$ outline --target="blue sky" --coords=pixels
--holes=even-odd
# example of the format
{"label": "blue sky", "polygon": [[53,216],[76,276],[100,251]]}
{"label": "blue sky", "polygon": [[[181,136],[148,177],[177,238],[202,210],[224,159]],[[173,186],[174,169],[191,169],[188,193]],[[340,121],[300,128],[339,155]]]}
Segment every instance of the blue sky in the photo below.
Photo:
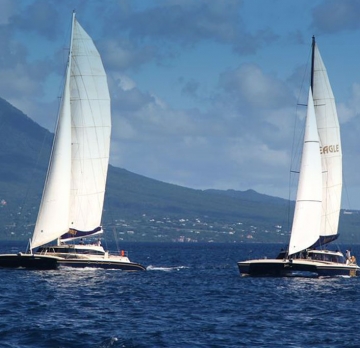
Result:
{"label": "blue sky", "polygon": [[44,127],[54,130],[66,60],[72,9],[76,10],[78,20],[94,40],[102,56],[110,86],[113,122],[111,164],[154,179],[198,189],[210,188],[243,190],[252,189],[262,193],[287,198],[289,194],[289,171],[295,167],[291,163],[295,119],[301,122],[304,112],[296,103],[306,103],[309,74],[308,67],[310,55],[311,37],[315,35],[332,84],[341,125],[345,183],[343,207],[349,209],[360,209],[360,181],[358,170],[360,162],[359,116],[360,98],[360,0],[303,0],[299,1],[279,0],[105,0],[24,0],[20,1],[0,0],[0,95]]}

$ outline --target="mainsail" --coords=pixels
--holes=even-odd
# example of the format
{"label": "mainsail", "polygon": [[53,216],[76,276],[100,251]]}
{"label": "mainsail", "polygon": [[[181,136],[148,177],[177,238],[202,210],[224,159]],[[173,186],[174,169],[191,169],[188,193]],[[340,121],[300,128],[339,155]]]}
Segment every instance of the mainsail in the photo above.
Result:
{"label": "mainsail", "polygon": [[320,235],[319,244],[326,243],[337,238],[339,219],[341,204],[342,182],[342,151],[339,125],[334,97],[324,64],[314,38],[313,39],[313,59],[312,84],[314,105],[320,140],[323,174],[323,201],[321,230]]}
{"label": "mainsail", "polygon": [[313,245],[317,240],[320,233],[322,201],[322,169],[320,151],[319,138],[312,95],[310,87],[309,92],[304,141],[300,171],[299,181],[292,229],[289,247],[289,255],[299,252]]}
{"label": "mainsail", "polygon": [[71,44],[62,101],[57,124],[51,158],[37,220],[31,244],[31,249],[62,237],[78,237],[100,232],[110,148],[111,118],[110,100],[106,75],[99,53],[92,40],[77,21],[74,13],[72,25]]}

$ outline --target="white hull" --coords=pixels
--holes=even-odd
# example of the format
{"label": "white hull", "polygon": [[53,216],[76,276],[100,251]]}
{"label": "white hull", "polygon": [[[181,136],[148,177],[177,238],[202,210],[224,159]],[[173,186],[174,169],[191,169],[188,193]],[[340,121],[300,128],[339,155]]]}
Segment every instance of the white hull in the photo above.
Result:
{"label": "white hull", "polygon": [[104,250],[102,246],[92,245],[91,244],[69,245],[64,244],[59,246],[57,245],[40,247],[36,255],[51,256],[58,258],[58,265],[63,266],[82,268],[88,267],[112,269],[120,269],[130,271],[141,270],[143,271],[147,269],[140,264],[131,262],[124,251],[120,251],[120,255],[113,255]]}

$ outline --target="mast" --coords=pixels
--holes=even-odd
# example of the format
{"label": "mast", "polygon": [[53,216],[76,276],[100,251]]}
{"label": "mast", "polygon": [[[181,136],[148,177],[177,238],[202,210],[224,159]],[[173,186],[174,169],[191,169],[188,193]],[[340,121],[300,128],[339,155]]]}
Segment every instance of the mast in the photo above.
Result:
{"label": "mast", "polygon": [[[69,70],[71,70],[72,56],[73,44],[73,40],[75,24],[75,18],[76,14],[75,11],[73,11],[72,20],[71,30],[70,41],[69,55],[68,60],[68,64]],[[69,76],[70,78],[70,73]]]}
{"label": "mast", "polygon": [[314,71],[315,53],[315,47],[316,43],[315,40],[315,36],[313,36],[312,39],[312,49],[311,66],[311,70],[310,85],[312,93],[313,93],[314,89],[313,87],[314,79]]}
{"label": "mast", "polygon": [[[63,98],[63,103],[65,98],[66,98],[65,103],[67,103],[69,108],[70,108],[70,90],[71,68],[72,60],[73,40],[75,24],[75,14],[76,16],[75,10],[73,10],[72,17],[71,27],[70,40],[70,44],[68,56],[68,60],[66,72],[64,90],[62,98]],[[61,241],[60,236],[56,239],[56,245],[61,245]],[[69,125],[71,130],[71,109],[69,110],[70,114],[70,123]],[[70,191],[70,186],[69,189]]]}

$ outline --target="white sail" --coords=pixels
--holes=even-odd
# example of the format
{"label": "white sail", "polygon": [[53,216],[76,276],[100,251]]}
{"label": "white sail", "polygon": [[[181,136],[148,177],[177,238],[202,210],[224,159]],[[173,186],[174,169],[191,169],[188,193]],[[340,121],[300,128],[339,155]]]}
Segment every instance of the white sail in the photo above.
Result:
{"label": "white sail", "polygon": [[52,152],[46,180],[36,223],[31,244],[31,248],[35,248],[51,241],[57,238],[68,230],[69,220],[68,212],[69,212],[71,161],[71,120],[70,103],[69,82],[70,70],[68,66],[67,70],[63,96],[59,113],[57,126],[55,134]]}
{"label": "white sail", "polygon": [[342,154],[340,132],[334,96],[331,87],[320,53],[314,42],[314,60],[313,83],[313,95],[318,131],[320,139],[323,171],[323,212],[321,230],[321,236],[336,235],[338,230],[339,217],[341,205],[342,181]]}
{"label": "white sail", "polygon": [[58,238],[70,230],[90,231],[100,228],[109,158],[111,125],[110,100],[106,76],[100,56],[92,40],[76,20],[74,14],[73,21],[69,59],[63,95],[45,187],[31,244],[31,249],[42,245]]}
{"label": "white sail", "polygon": [[76,20],[74,23],[72,53],[71,80],[70,86],[71,94],[72,138],[72,181],[70,207],[70,228],[82,231],[91,231],[100,226],[103,207],[105,189],[109,159],[111,124],[110,100],[106,75],[100,56],[92,40]]}
{"label": "white sail", "polygon": [[289,246],[289,255],[299,252],[313,245],[318,239],[320,233],[322,201],[322,170],[319,139],[317,128],[314,106],[312,96],[311,87],[309,92],[305,132],[300,172],[293,224]]}

